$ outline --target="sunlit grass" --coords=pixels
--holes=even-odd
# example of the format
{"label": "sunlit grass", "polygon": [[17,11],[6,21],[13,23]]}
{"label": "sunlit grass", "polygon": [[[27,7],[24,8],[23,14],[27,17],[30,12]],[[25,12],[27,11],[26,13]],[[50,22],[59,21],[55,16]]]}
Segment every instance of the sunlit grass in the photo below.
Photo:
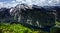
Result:
{"label": "sunlit grass", "polygon": [[[49,30],[52,30],[50,32],[46,32],[41,30],[35,30],[27,27],[20,24],[14,24],[4,23],[0,23],[0,33],[58,33],[55,31],[59,31],[60,33],[60,28],[53,27]],[[60,22],[56,22],[56,24],[55,22],[56,26],[60,26]]]}
{"label": "sunlit grass", "polygon": [[0,33],[47,33],[49,32],[44,32],[44,31],[31,29],[20,24],[15,24],[3,23],[5,24],[0,24]]}

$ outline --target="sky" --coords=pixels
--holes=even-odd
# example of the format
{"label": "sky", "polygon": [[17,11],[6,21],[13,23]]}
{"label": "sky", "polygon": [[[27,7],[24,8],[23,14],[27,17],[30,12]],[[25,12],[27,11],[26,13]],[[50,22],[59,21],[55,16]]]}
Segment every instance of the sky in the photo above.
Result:
{"label": "sky", "polygon": [[29,5],[33,5],[34,3],[34,5],[43,6],[60,6],[60,0],[0,0],[0,7],[14,7],[18,4],[24,3]]}

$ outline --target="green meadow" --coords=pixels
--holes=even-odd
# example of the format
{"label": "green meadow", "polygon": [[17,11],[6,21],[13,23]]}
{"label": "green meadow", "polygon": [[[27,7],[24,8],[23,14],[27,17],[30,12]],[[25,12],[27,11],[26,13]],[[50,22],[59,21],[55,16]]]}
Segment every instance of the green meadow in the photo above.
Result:
{"label": "green meadow", "polygon": [[[40,30],[35,30],[27,27],[20,24],[13,24],[5,23],[1,23],[0,26],[0,33],[57,33],[58,32],[59,33],[60,32],[60,28],[54,27],[53,26],[50,30],[50,32],[48,32]],[[60,24],[58,21],[56,24],[56,26],[59,26]]]}

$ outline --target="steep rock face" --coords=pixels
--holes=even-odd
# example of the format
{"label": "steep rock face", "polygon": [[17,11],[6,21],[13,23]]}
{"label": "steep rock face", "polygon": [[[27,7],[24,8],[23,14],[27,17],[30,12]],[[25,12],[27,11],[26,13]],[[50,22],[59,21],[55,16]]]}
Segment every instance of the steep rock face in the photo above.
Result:
{"label": "steep rock face", "polygon": [[22,4],[18,4],[18,5],[11,10],[10,9],[11,13],[10,11],[11,16],[13,16],[15,21],[17,21],[21,23],[25,23],[31,25],[41,27],[43,28],[49,26],[51,27],[52,26],[55,24],[55,16],[54,12],[50,12],[53,10],[49,11],[51,10],[47,10],[44,8],[39,6],[33,5]]}
{"label": "steep rock face", "polygon": [[57,16],[57,21],[59,21],[60,23],[60,7],[58,7],[56,12]]}
{"label": "steep rock face", "polygon": [[9,9],[5,8],[1,8],[0,11],[0,18],[9,17],[10,16],[9,11]]}
{"label": "steep rock face", "polygon": [[13,8],[12,9],[11,11],[10,9],[10,13],[13,13],[11,12],[15,13],[16,11],[16,10],[21,12],[21,10],[32,9],[32,6],[31,5],[23,4],[19,4],[17,5]]}
{"label": "steep rock face", "polygon": [[13,19],[11,16],[9,10],[10,12],[10,8],[1,8],[0,11],[0,21],[1,23],[5,23],[8,22],[6,23],[13,22],[10,20],[14,20]]}

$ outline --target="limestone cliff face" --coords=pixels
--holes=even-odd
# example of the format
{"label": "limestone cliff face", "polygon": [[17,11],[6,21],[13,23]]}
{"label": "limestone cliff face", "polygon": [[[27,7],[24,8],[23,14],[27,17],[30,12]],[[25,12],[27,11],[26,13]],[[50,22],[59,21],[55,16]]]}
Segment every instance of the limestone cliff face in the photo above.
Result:
{"label": "limestone cliff face", "polygon": [[14,20],[21,23],[25,23],[31,25],[41,27],[54,26],[55,22],[55,14],[53,13],[56,13],[52,10],[48,10],[42,7],[34,5],[21,4],[18,4],[18,5],[10,10],[10,15],[14,17]]}

